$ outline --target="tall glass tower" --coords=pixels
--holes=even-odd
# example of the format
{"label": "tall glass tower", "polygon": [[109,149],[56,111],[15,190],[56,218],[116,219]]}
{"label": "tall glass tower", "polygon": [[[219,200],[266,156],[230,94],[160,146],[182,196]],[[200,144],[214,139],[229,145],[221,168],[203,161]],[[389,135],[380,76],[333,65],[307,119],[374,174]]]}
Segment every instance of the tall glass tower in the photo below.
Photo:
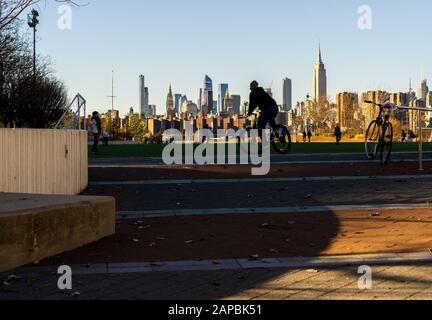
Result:
{"label": "tall glass tower", "polygon": [[223,112],[227,110],[224,110],[224,100],[229,88],[228,84],[219,84],[218,100],[218,104],[219,112]]}
{"label": "tall glass tower", "polygon": [[207,75],[206,74],[204,81],[204,98],[202,102],[202,111],[205,113],[215,112],[213,102],[213,82],[211,78]]}
{"label": "tall glass tower", "polygon": [[282,104],[282,110],[288,112],[286,111],[290,111],[292,108],[292,83],[291,79],[285,78],[283,79]]}

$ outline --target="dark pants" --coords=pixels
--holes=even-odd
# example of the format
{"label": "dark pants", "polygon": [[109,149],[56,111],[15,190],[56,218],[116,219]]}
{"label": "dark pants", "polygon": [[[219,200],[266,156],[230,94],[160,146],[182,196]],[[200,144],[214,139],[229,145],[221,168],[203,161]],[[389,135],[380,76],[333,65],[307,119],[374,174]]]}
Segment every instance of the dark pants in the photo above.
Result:
{"label": "dark pants", "polygon": [[258,125],[259,135],[261,139],[262,137],[262,132],[266,129],[268,122],[272,128],[276,128],[276,123],[275,119],[279,112],[279,110],[278,106],[275,106],[262,111],[258,120]]}
{"label": "dark pants", "polygon": [[92,151],[96,153],[97,151],[98,153],[99,138],[99,134],[93,133],[94,140],[93,147]]}
{"label": "dark pants", "polygon": [[336,135],[336,141],[338,145],[342,139],[342,136],[340,135]]}

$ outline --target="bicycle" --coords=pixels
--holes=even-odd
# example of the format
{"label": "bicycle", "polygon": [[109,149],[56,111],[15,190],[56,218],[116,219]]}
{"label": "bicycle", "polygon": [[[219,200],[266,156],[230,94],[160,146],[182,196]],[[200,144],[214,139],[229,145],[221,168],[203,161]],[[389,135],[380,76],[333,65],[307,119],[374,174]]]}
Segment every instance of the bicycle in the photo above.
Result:
{"label": "bicycle", "polygon": [[[291,148],[292,142],[290,133],[287,127],[279,124],[274,127],[269,126],[270,132],[270,141],[275,151],[279,154],[285,154],[289,153]],[[258,122],[257,120],[260,114],[261,113],[253,113],[254,119],[254,125],[245,129],[247,133],[246,140],[245,142],[250,143],[251,141],[251,136],[250,134],[251,130],[258,130]],[[263,152],[262,151],[262,144],[259,144],[259,153]]]}
{"label": "bicycle", "polygon": [[365,141],[365,150],[367,158],[371,160],[375,159],[378,153],[380,154],[380,161],[382,165],[387,165],[390,159],[393,145],[393,126],[390,120],[390,111],[396,106],[390,103],[380,104],[370,101],[365,101],[365,103],[372,104],[380,108],[379,114],[376,120],[372,121],[368,128],[366,132]]}

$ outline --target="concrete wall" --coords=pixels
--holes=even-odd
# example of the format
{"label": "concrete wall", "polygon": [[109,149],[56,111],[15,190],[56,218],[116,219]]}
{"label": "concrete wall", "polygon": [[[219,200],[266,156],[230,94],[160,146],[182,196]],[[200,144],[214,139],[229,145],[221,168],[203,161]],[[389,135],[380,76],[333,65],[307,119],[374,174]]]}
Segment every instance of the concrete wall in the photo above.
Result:
{"label": "concrete wall", "polygon": [[115,199],[108,197],[58,196],[16,194],[0,194],[0,273],[9,270],[25,265],[39,262],[45,259],[86,245],[112,235],[115,233]]}
{"label": "concrete wall", "polygon": [[0,192],[69,195],[75,195],[80,193],[88,186],[88,155],[87,132],[74,130],[47,130],[25,129],[8,129],[0,128]]}

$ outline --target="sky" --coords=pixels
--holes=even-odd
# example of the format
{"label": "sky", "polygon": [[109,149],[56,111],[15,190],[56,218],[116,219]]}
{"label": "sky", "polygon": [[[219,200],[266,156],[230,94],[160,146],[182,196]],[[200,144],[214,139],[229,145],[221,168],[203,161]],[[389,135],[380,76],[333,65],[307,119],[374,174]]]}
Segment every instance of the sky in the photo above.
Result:
{"label": "sky", "polygon": [[[432,1],[428,0],[301,0],[219,0],[215,1],[199,0],[122,0],[76,0],[85,6],[72,9],[71,30],[63,30],[58,27],[59,4],[52,0],[39,4],[40,18],[37,49],[39,54],[50,56],[58,77],[65,82],[71,99],[78,91],[86,98],[89,109],[103,112],[111,107],[111,72],[115,71],[115,108],[125,115],[131,106],[138,110],[138,76],[144,73],[150,96],[150,104],[156,104],[158,113],[164,113],[168,88],[171,83],[174,93],[186,94],[190,100],[196,101],[206,73],[213,79],[215,91],[219,83],[230,83],[230,94],[240,94],[244,101],[248,99],[250,82],[255,79],[264,87],[272,87],[276,100],[281,103],[283,78],[288,77],[293,81],[293,102],[305,100],[307,94],[313,92],[312,83],[313,67],[316,62],[319,42],[321,43],[322,55],[327,71],[329,95],[333,97],[339,92],[348,91],[361,92],[374,89],[393,91],[407,91],[410,77],[416,90],[422,78],[427,78],[432,82],[432,42],[430,38],[430,16]],[[358,28],[359,8],[367,4],[372,10],[372,30]]]}

